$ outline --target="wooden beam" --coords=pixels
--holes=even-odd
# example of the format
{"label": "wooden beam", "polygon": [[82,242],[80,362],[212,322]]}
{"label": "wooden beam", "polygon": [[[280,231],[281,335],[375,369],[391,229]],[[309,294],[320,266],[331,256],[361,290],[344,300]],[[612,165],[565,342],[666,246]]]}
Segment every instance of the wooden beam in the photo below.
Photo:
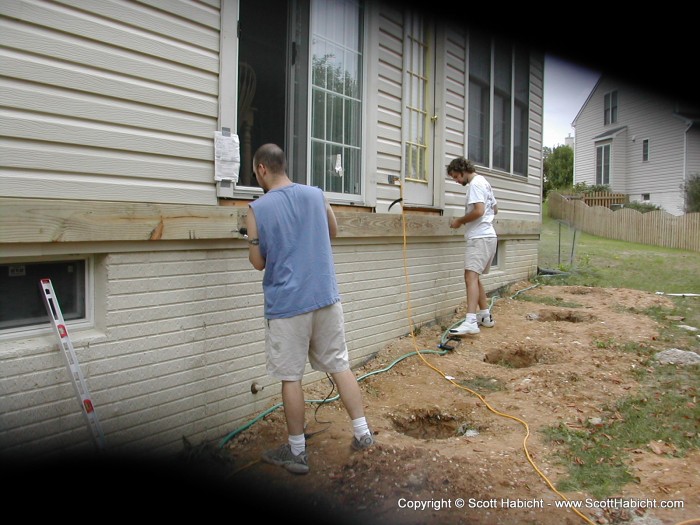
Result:
{"label": "wooden beam", "polygon": [[[181,205],[100,201],[6,198],[0,198],[0,243],[43,243],[120,241],[217,240],[243,238],[238,229],[245,226],[246,205],[230,206]],[[341,212],[337,214],[339,230],[338,237],[353,238],[402,237],[404,230],[402,214]],[[439,237],[462,236],[464,229],[454,230],[448,227],[448,217],[407,213],[405,215],[405,230],[408,237]],[[513,236],[517,237],[539,235],[540,223],[532,221],[515,221],[498,219],[494,223],[499,236]]]}

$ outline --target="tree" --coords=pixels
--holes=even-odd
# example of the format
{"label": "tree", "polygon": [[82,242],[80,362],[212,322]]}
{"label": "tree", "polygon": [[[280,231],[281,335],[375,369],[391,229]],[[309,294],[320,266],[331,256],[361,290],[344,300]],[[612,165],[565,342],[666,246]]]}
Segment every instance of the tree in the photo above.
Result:
{"label": "tree", "polygon": [[681,186],[682,191],[684,192],[685,208],[685,213],[700,212],[700,174],[696,173],[688,178]]}
{"label": "tree", "polygon": [[554,189],[570,187],[573,183],[573,165],[574,151],[569,145],[560,145],[551,150],[547,147],[544,148],[543,173],[544,180],[543,191],[543,198],[546,198],[548,192]]}

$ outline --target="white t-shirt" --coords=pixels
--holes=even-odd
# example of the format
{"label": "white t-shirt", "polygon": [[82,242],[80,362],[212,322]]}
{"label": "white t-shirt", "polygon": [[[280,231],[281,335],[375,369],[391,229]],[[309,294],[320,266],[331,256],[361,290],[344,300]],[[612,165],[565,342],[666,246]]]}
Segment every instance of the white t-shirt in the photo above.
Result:
{"label": "white t-shirt", "polygon": [[476,174],[468,185],[465,213],[468,214],[472,209],[475,203],[482,202],[485,206],[484,214],[478,219],[474,221],[466,223],[465,238],[470,239],[488,237],[497,237],[496,232],[492,224],[495,217],[494,208],[497,204],[491,185],[484,176]]}

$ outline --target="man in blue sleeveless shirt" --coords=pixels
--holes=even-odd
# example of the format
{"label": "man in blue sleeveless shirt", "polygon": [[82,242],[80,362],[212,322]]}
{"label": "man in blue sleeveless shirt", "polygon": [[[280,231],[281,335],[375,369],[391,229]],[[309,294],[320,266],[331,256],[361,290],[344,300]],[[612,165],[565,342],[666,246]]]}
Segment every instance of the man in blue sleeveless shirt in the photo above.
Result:
{"label": "man in blue sleeveless shirt", "polygon": [[286,156],[276,144],[265,144],[254,153],[253,168],[257,181],[266,194],[250,203],[246,220],[249,248],[249,259],[254,268],[264,271],[263,282],[267,369],[268,374],[282,382],[282,398],[288,433],[288,443],[263,453],[262,458],[266,462],[282,466],[292,473],[306,474],[309,470],[304,431],[305,405],[302,380],[307,358],[313,369],[329,374],[337,386],[341,400],[352,422],[354,435],[351,445],[357,451],[373,446],[374,440],[365,418],[361,391],[354,374],[350,368],[345,337],[343,312],[336,277],[330,239],[337,234],[336,217],[320,188],[295,183],[287,176]]}

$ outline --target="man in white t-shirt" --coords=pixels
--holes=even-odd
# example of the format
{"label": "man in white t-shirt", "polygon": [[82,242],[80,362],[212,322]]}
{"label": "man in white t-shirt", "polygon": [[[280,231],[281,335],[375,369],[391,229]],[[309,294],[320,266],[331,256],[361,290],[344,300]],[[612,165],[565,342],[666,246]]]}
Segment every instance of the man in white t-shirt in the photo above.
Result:
{"label": "man in white t-shirt", "polygon": [[489,272],[497,247],[497,237],[493,224],[494,216],[498,213],[497,202],[490,184],[482,175],[477,174],[473,163],[461,156],[451,161],[447,168],[448,175],[454,180],[464,186],[469,185],[466,197],[465,215],[450,219],[450,228],[457,228],[465,224],[466,229],[465,233],[466,247],[464,272],[467,294],[467,311],[465,321],[460,325],[450,330],[450,334],[457,335],[476,334],[480,332],[479,326],[493,327],[495,322],[489,309],[486,294],[480,279],[481,275]]}

